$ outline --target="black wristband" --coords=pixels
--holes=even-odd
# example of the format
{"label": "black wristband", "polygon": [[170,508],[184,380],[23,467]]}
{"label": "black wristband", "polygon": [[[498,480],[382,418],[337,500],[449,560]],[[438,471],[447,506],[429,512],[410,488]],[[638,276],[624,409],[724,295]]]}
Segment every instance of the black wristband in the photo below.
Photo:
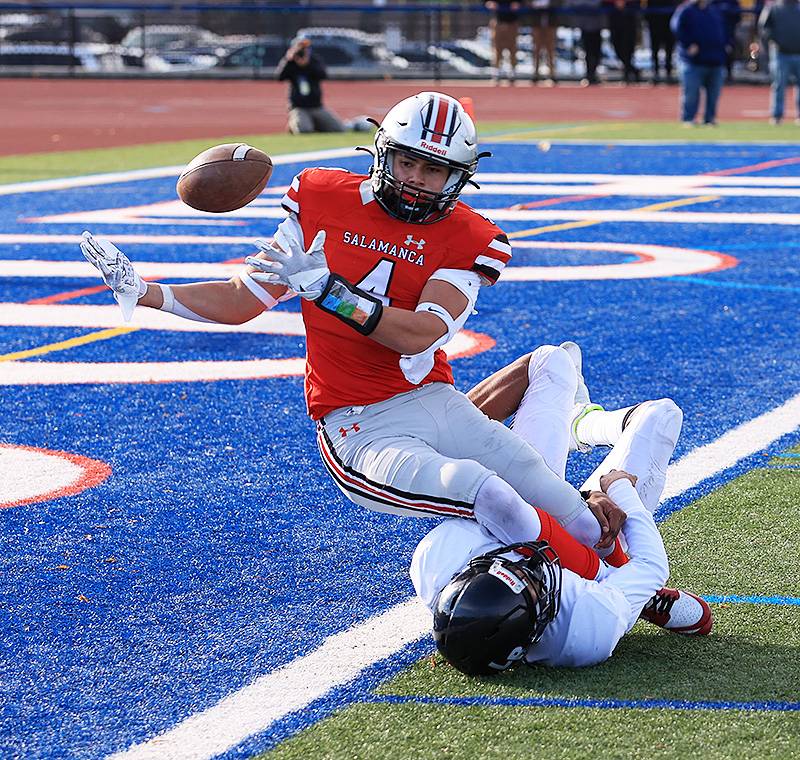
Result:
{"label": "black wristband", "polygon": [[376,327],[382,315],[383,304],[378,297],[355,286],[337,274],[332,273],[322,293],[314,302],[319,308],[336,317],[363,335],[369,335]]}

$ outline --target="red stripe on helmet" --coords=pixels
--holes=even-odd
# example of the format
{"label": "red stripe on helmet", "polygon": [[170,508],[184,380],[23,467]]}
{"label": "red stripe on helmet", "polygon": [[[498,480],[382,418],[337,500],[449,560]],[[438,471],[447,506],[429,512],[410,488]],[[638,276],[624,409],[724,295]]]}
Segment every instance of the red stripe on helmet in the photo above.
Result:
{"label": "red stripe on helmet", "polygon": [[443,134],[447,119],[447,114],[450,107],[450,103],[442,98],[438,98],[438,109],[433,133],[430,142],[441,143]]}

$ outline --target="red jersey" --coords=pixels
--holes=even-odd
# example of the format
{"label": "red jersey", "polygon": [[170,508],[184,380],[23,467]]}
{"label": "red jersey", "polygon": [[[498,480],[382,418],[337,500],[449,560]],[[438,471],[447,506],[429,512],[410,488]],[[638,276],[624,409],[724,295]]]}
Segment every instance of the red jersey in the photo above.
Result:
{"label": "red jersey", "polygon": [[[339,169],[312,168],[298,174],[283,199],[284,208],[298,215],[307,246],[320,229],[326,232],[325,252],[330,270],[383,300],[384,304],[412,311],[417,307],[422,290],[433,273],[440,268],[476,270],[489,285],[495,281],[512,255],[507,236],[493,223],[459,201],[449,217],[430,225],[411,224],[396,219],[383,210],[374,198],[368,177]],[[305,389],[309,415],[315,420],[340,407],[369,405],[418,387],[407,382],[399,365],[400,354],[358,332],[303,298],[302,312],[307,338]],[[442,382],[453,383],[452,371],[443,350],[437,350],[432,371],[420,383]]]}

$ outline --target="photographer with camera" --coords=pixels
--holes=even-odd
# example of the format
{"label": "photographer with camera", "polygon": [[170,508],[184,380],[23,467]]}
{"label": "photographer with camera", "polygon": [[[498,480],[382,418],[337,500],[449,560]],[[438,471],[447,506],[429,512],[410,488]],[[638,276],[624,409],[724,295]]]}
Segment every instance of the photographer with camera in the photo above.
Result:
{"label": "photographer with camera", "polygon": [[277,78],[281,81],[290,81],[289,102],[290,107],[288,125],[289,131],[294,134],[317,132],[344,132],[346,128],[339,118],[322,106],[321,80],[326,79],[326,71],[322,62],[311,53],[311,41],[307,38],[300,38],[292,44],[278,65]]}

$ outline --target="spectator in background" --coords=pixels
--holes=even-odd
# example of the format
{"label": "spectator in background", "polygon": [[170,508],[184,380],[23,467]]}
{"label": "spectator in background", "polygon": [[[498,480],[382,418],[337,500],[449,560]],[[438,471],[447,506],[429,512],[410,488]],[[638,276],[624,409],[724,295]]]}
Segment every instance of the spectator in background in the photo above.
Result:
{"label": "spectator in background", "polygon": [[320,82],[327,76],[323,63],[311,53],[311,40],[302,37],[289,48],[277,67],[277,78],[282,81],[288,80],[290,84],[288,130],[294,134],[317,132],[343,132],[346,128],[339,118],[322,106],[322,94]]}
{"label": "spectator in background", "polygon": [[612,45],[618,58],[623,66],[623,78],[625,83],[638,82],[641,78],[639,70],[632,64],[637,41],[639,22],[639,0],[610,0],[609,27]]}
{"label": "spectator in background", "polygon": [[681,120],[685,126],[692,126],[698,110],[701,88],[705,93],[704,124],[711,126],[716,125],[716,114],[717,104],[725,76],[726,61],[731,43],[721,9],[707,0],[685,0],[676,10],[671,20],[671,28],[679,44],[679,52],[682,64],[681,81]]}
{"label": "spectator in background", "polygon": [[729,40],[729,44],[727,49],[726,62],[727,82],[733,82],[732,70],[733,62],[735,57],[736,41],[736,30],[741,20],[742,14],[740,0],[711,0],[711,2],[721,10],[726,29],[726,33]]}
{"label": "spectator in background", "polygon": [[552,85],[557,81],[555,64],[556,56],[556,39],[557,19],[552,12],[557,6],[559,0],[531,0],[531,25],[533,48],[533,66],[532,81],[537,82],[540,78],[540,66],[544,56],[548,69],[548,78],[545,82]]}
{"label": "spectator in background", "polygon": [[602,30],[607,26],[607,20],[602,8],[602,0],[566,0],[565,6],[574,7],[577,12],[571,15],[572,25],[579,28],[581,33],[581,46],[584,52],[585,60],[585,77],[581,82],[582,87],[599,83],[597,71],[601,58]]}
{"label": "spectator in background", "polygon": [[577,26],[581,33],[581,45],[586,66],[586,75],[581,81],[581,86],[585,87],[591,84],[596,84],[600,81],[597,77],[597,68],[600,64],[603,29],[607,26],[606,16],[602,9],[602,0],[563,0],[563,8],[574,8],[576,12],[569,15],[563,22],[563,26]]}
{"label": "spectator in background", "polygon": [[645,19],[649,29],[653,76],[652,80],[653,84],[658,84],[661,80],[660,76],[659,55],[660,50],[664,50],[664,60],[665,80],[668,84],[673,82],[673,56],[675,39],[670,27],[670,20],[678,0],[646,0],[646,6]]}
{"label": "spectator in background", "polygon": [[517,40],[519,28],[519,16],[521,3],[516,0],[488,0],[485,4],[486,9],[492,12],[493,16],[490,22],[492,37],[494,63],[493,82],[499,83],[504,55],[504,52],[508,51],[510,70],[509,83],[514,84],[517,52]]}
{"label": "spectator in background", "polygon": [[758,29],[764,43],[770,46],[770,66],[772,79],[771,88],[771,123],[777,125],[781,123],[784,113],[785,91],[790,79],[794,78],[796,99],[796,123],[800,125],[800,7],[797,0],[776,0],[776,2],[765,7],[758,20]]}

